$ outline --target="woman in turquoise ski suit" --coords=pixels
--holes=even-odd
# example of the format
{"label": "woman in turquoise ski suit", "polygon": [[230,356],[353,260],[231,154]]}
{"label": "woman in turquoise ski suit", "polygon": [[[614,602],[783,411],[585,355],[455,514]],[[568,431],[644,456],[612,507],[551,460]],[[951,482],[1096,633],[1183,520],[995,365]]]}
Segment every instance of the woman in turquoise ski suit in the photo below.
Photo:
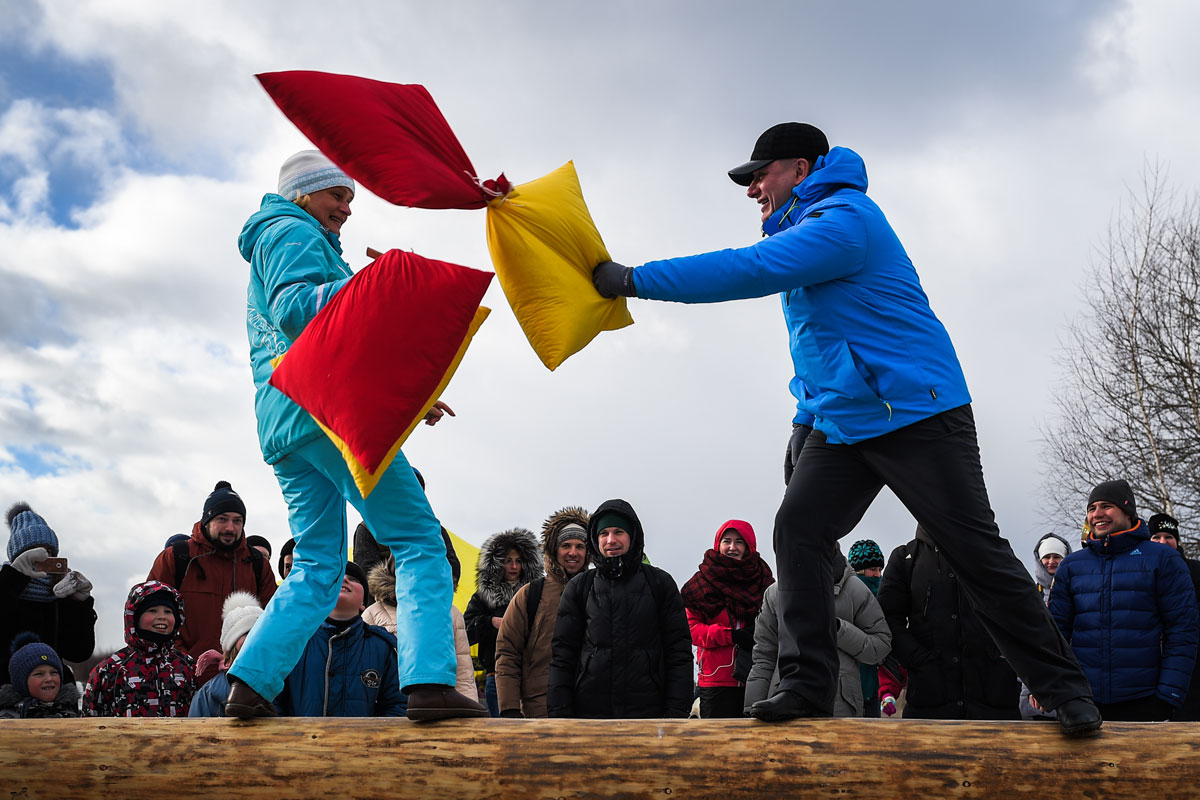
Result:
{"label": "woman in turquoise ski suit", "polygon": [[[239,250],[250,266],[247,321],[259,438],[264,460],[272,465],[287,504],[295,546],[293,568],[249,636],[231,672],[231,706],[246,706],[237,700],[239,681],[268,701],[276,697],[314,631],[335,605],[347,560],[346,502],[353,504],[381,544],[391,548],[397,566],[397,610],[397,654],[400,685],[408,691],[414,720],[477,714],[474,708],[445,708],[443,688],[453,693],[457,666],[450,612],[452,597],[451,576],[438,521],[404,455],[399,451],[369,498],[363,499],[341,454],[308,413],[268,383],[275,359],[284,355],[309,322],[354,275],[342,257],[339,234],[354,193],[354,181],[317,151],[304,151],[289,158],[281,168],[279,194],[265,194],[260,209],[247,220],[239,238]],[[269,706],[252,697],[253,705],[238,716],[270,715]],[[443,414],[440,402],[425,419],[431,425]]]}

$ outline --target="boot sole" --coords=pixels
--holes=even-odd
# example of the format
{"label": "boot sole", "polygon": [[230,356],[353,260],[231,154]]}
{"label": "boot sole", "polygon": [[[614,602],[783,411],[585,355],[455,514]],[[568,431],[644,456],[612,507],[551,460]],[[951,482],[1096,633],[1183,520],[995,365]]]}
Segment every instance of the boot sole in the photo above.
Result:
{"label": "boot sole", "polygon": [[1096,722],[1079,725],[1068,728],[1060,726],[1063,734],[1068,737],[1073,738],[1084,738],[1100,734],[1103,720],[1097,720]]}
{"label": "boot sole", "polygon": [[490,716],[487,709],[451,708],[440,708],[418,709],[408,708],[407,717],[414,722],[423,722],[459,718],[477,718]]}
{"label": "boot sole", "polygon": [[275,713],[265,713],[263,709],[255,706],[248,706],[237,704],[227,703],[225,709],[226,717],[234,717],[243,720],[262,718],[267,718],[277,716]]}

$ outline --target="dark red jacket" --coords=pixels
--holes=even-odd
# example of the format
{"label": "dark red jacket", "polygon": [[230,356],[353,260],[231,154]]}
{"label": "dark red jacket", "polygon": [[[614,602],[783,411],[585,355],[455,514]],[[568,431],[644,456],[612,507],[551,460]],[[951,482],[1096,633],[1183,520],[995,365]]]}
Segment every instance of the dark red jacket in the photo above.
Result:
{"label": "dark red jacket", "polygon": [[[173,548],[164,549],[155,560],[147,579],[160,581],[179,590],[183,597],[186,619],[179,636],[177,647],[196,658],[209,649],[221,651],[220,638],[223,602],[235,590],[247,591],[257,596],[264,607],[277,589],[273,572],[268,559],[253,559],[243,536],[233,551],[218,550],[206,537],[198,521],[194,526],[188,546],[191,559],[180,585],[176,585],[175,553]],[[256,561],[259,565],[258,575],[253,574]]]}

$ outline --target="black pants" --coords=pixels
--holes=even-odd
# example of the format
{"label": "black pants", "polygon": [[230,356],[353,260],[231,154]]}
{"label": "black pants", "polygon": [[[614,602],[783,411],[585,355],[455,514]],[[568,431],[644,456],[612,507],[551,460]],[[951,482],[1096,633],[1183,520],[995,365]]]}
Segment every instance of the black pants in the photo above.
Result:
{"label": "black pants", "polygon": [[972,411],[967,404],[874,439],[851,445],[829,444],[821,431],[814,431],[805,442],[775,521],[774,544],[778,567],[779,661],[780,689],[796,692],[818,710],[832,714],[838,676],[832,566],[837,540],[853,530],[883,486],[888,486],[935,542],[957,574],[961,586],[991,636],[1019,676],[1046,707],[1054,708],[1068,699],[1091,696],[1091,690],[1077,662],[1007,540],[1001,537],[989,502],[983,478]]}
{"label": "black pants", "polygon": [[735,687],[699,687],[700,715],[701,719],[718,718],[742,718],[744,713],[745,686]]}
{"label": "black pants", "polygon": [[1144,698],[1107,704],[1097,704],[1104,719],[1112,721],[1145,722],[1168,721],[1172,718],[1173,707],[1153,695]]}

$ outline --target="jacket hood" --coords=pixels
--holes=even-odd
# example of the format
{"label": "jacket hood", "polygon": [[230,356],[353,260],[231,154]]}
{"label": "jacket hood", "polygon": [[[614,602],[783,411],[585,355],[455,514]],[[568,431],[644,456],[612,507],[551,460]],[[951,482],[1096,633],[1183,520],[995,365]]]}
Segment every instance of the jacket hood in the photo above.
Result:
{"label": "jacket hood", "polygon": [[368,572],[368,587],[371,595],[389,605],[396,606],[397,602],[395,590],[396,584],[394,558],[389,555],[389,558],[372,566]]}
{"label": "jacket hood", "polygon": [[340,255],[342,251],[339,236],[321,226],[317,219],[294,203],[277,194],[269,193],[263,197],[259,211],[251,215],[244,225],[238,240],[238,247],[241,254],[247,262],[251,261],[255,247],[262,236],[273,225],[281,221],[292,220],[314,227],[320,231]]}
{"label": "jacket hood", "polygon": [[825,155],[817,159],[809,176],[793,189],[791,201],[775,211],[762,225],[764,235],[772,235],[779,232],[786,224],[794,224],[811,205],[828,197],[838,190],[847,188],[865,192],[868,186],[868,181],[864,161],[855,151],[843,147],[834,147]]}
{"label": "jacket hood", "polygon": [[[621,499],[612,499],[601,504],[593,513],[589,521],[588,530],[589,545],[595,554],[594,559],[600,571],[606,578],[619,579],[634,574],[639,565],[643,563],[644,549],[644,533],[640,520],[629,503]],[[631,542],[629,550],[621,556],[608,559],[601,554],[598,541],[599,531],[596,523],[608,511],[616,512],[630,520],[630,529]]]}
{"label": "jacket hood", "polygon": [[146,639],[138,633],[136,625],[136,608],[144,598],[158,592],[166,592],[173,595],[178,611],[174,628],[169,637],[170,642],[165,646],[169,647],[177,638],[185,622],[183,597],[176,589],[162,582],[152,580],[135,585],[130,591],[124,608],[125,640],[128,645],[139,648],[158,647],[156,643]]}
{"label": "jacket hood", "polygon": [[1034,577],[1039,586],[1047,587],[1051,585],[1053,578],[1044,567],[1038,554],[1039,549],[1041,545],[1046,539],[1050,538],[1059,539],[1065,546],[1067,556],[1072,553],[1072,548],[1070,542],[1060,535],[1053,533],[1047,533],[1038,540],[1033,547],[1034,563]]}
{"label": "jacket hood", "polygon": [[839,550],[834,555],[832,567],[832,573],[834,576],[834,597],[838,596],[849,580],[857,579],[857,574],[850,565],[846,556]]}
{"label": "jacket hood", "polygon": [[[557,511],[544,521],[542,536],[542,551],[546,574],[561,583],[566,583],[567,577],[564,570],[556,561],[557,547],[557,538],[560,532],[569,525],[576,524],[584,529],[586,538],[590,517],[582,507],[568,506]],[[586,570],[593,560],[594,550],[585,537],[586,551],[584,569]]]}
{"label": "jacket hood", "polygon": [[1113,533],[1103,538],[1096,538],[1090,532],[1086,545],[1092,552],[1098,555],[1113,555],[1131,550],[1143,542],[1150,539],[1149,529],[1145,521],[1139,518],[1136,525],[1130,529]]}
{"label": "jacket hood", "polygon": [[0,687],[0,709],[18,707],[24,704],[38,703],[43,706],[55,705],[64,708],[77,709],[81,694],[75,682],[63,680],[58,694],[50,704],[34,700],[31,696],[18,691],[13,684],[5,684]]}
{"label": "jacket hood", "polygon": [[[476,576],[477,594],[493,608],[505,608],[519,587],[544,576],[544,571],[537,541],[533,533],[525,528],[513,528],[490,536],[483,544],[480,550]],[[504,559],[509,549],[516,549],[520,557],[521,573],[515,585],[508,584],[504,579]]]}
{"label": "jacket hood", "polygon": [[732,528],[740,534],[745,541],[748,547],[748,553],[758,553],[755,533],[750,523],[740,520],[732,519],[723,523],[717,530],[714,536],[713,549],[719,551],[719,545],[722,534],[727,530]]}

